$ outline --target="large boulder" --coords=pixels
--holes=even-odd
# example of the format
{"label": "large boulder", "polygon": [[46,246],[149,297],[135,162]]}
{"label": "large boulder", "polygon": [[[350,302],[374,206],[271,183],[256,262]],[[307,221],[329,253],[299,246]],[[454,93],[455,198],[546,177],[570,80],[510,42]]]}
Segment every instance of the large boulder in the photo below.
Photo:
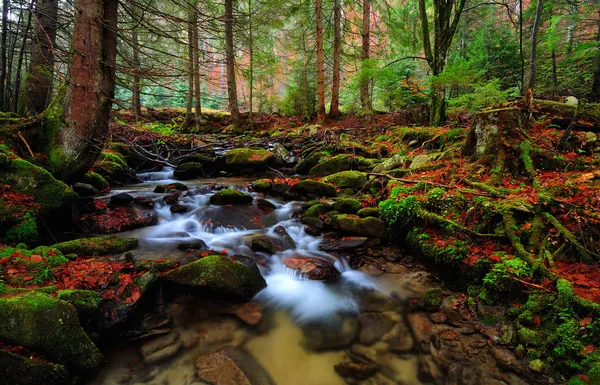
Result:
{"label": "large boulder", "polygon": [[343,214],[356,214],[362,207],[361,202],[355,199],[349,198],[342,198],[334,202],[333,206],[333,210]]}
{"label": "large boulder", "polygon": [[338,173],[330,175],[322,179],[325,181],[333,184],[337,187],[343,189],[347,188],[358,189],[363,188],[367,184],[368,180],[367,174],[363,172],[357,171],[343,171]]}
{"label": "large boulder", "polygon": [[77,194],[68,186],[64,183],[54,178],[48,171],[29,162],[21,159],[12,159],[10,166],[0,171],[0,178],[3,184],[10,185],[13,191],[31,196],[40,207],[41,214],[47,214],[57,210],[78,198]]}
{"label": "large boulder", "polygon": [[67,383],[68,375],[64,366],[12,353],[4,350],[0,350],[0,377],[5,384],[16,385],[33,385],[37,384],[50,385],[58,385]]}
{"label": "large boulder", "polygon": [[336,188],[331,184],[323,182],[312,180],[304,180],[299,182],[293,186],[293,191],[298,194],[306,196],[327,197],[335,197],[337,194]]}
{"label": "large boulder", "polygon": [[275,155],[270,151],[261,149],[237,148],[228,151],[225,155],[227,168],[240,169],[254,169],[266,166],[275,160]]}
{"label": "large boulder", "polygon": [[351,215],[341,214],[343,215],[337,215],[331,218],[330,224],[337,230],[346,233],[375,238],[385,238],[387,231],[386,223],[377,218],[371,217],[362,218]]}
{"label": "large boulder", "polygon": [[52,361],[62,365],[71,370],[79,373],[96,369],[103,361],[102,355],[80,326],[77,311],[72,305],[64,301],[53,298],[45,294],[31,292],[7,298],[0,298],[0,339],[11,344],[22,346],[32,351],[40,353]]}
{"label": "large boulder", "polygon": [[202,356],[197,360],[196,365],[197,372],[199,379],[205,383],[209,383],[213,385],[275,385],[275,383],[268,373],[258,362],[255,358],[242,349],[231,346],[227,346],[216,352]]}
{"label": "large boulder", "polygon": [[134,238],[123,238],[116,236],[106,236],[108,237],[85,238],[62,242],[54,245],[53,247],[59,250],[64,254],[69,254],[74,253],[80,256],[107,255],[121,253],[131,250],[138,246],[138,240]]}
{"label": "large boulder", "polygon": [[204,291],[208,294],[212,294],[216,296],[223,296],[233,300],[244,301],[248,301],[254,297],[259,291],[266,287],[266,283],[259,270],[256,264],[252,261],[245,260],[241,262],[235,261],[227,256],[217,255],[205,257],[201,259],[180,267],[168,273],[164,277],[166,280],[191,289]]}
{"label": "large boulder", "polygon": [[248,194],[232,188],[229,188],[224,190],[219,191],[210,197],[210,204],[215,205],[243,205],[252,204],[253,200],[252,196]]}

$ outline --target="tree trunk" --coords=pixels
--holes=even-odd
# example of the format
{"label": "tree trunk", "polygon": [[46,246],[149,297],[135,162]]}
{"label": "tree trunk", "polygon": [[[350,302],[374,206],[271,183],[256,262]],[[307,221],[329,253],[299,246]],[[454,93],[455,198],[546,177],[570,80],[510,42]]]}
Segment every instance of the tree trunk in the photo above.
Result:
{"label": "tree trunk", "polygon": [[114,95],[117,42],[117,22],[118,0],[76,0],[73,36],[86,37],[73,39],[73,58],[69,70],[70,81],[64,91],[64,104],[60,105],[61,98],[56,98],[45,113],[47,119],[45,132],[48,140],[48,160],[58,178],[70,182],[87,172],[98,156],[105,142]]}
{"label": "tree trunk", "polygon": [[[363,0],[362,31],[362,51],[361,56],[363,71],[365,68],[365,63],[370,57],[370,24],[371,2],[370,0]],[[368,111],[372,111],[372,105],[370,97],[369,87],[370,79],[363,73],[361,77],[360,93],[361,105],[363,110]]]}
{"label": "tree trunk", "polygon": [[536,11],[534,22],[532,29],[531,42],[530,65],[530,73],[528,87],[530,89],[533,91],[535,87],[536,76],[537,62],[537,52],[538,34],[542,16],[543,6],[543,0],[537,0]]}
{"label": "tree trunk", "polygon": [[317,122],[323,122],[325,119],[325,104],[324,81],[324,65],[323,42],[322,10],[322,0],[316,0],[316,33],[317,37],[316,41],[317,47],[316,46],[317,54],[317,94],[318,98],[317,117]]}
{"label": "tree trunk", "polygon": [[5,81],[6,85],[5,94],[5,110],[9,112],[12,108],[11,102],[12,90],[12,73],[15,49],[18,39],[20,29],[24,28],[23,23],[23,10],[19,10],[19,17],[16,26],[17,26],[16,31],[12,31],[11,34],[15,37],[10,39],[10,47],[8,55],[7,73]]}
{"label": "tree trunk", "polygon": [[195,100],[194,110],[195,126],[199,129],[201,125],[201,99],[200,76],[200,60],[199,37],[198,22],[197,5],[195,5],[193,10],[194,14],[192,26],[193,28],[193,50],[194,54],[193,67],[194,84]]}
{"label": "tree trunk", "polygon": [[595,61],[595,66],[593,78],[593,83],[590,98],[591,101],[598,102],[600,103],[600,10],[598,11],[597,30],[597,46]]}
{"label": "tree trunk", "polygon": [[5,109],[5,101],[4,99],[7,70],[7,49],[6,51],[8,28],[7,29],[8,17],[8,10],[9,0],[3,0],[2,11],[2,26],[0,54],[1,69],[0,76],[0,109],[4,111]]}
{"label": "tree trunk", "polygon": [[575,23],[573,19],[575,14],[577,13],[577,9],[576,5],[570,2],[568,3],[569,9],[569,14],[571,17],[568,22],[567,33],[567,56],[568,56],[572,53],[574,41]]}
{"label": "tree trunk", "polygon": [[249,18],[248,23],[249,21],[249,119],[251,123],[253,119],[253,87],[254,65],[253,28],[252,11],[252,1],[248,0]]}
{"label": "tree trunk", "polygon": [[189,4],[188,15],[187,33],[188,35],[188,91],[186,111],[186,124],[190,126],[193,119],[193,115],[194,89],[194,52],[193,37],[194,23],[193,21],[196,14],[195,9]]}
{"label": "tree trunk", "polygon": [[558,87],[557,68],[557,61],[555,49],[553,48],[551,53],[552,65],[552,82],[553,80],[552,98],[553,98],[557,95],[558,91]]}
{"label": "tree trunk", "polygon": [[240,116],[237,99],[237,91],[235,73],[235,62],[233,36],[233,0],[225,0],[225,42],[226,64],[227,85],[229,106],[232,120],[234,124],[240,122]]}
{"label": "tree trunk", "polygon": [[141,75],[140,77],[141,70],[140,53],[139,38],[138,33],[135,28],[132,32],[133,66],[134,64],[133,89],[132,91],[133,95],[133,105],[136,121],[138,120],[141,115]]}
{"label": "tree trunk", "polygon": [[42,113],[48,106],[50,102],[53,84],[54,65],[55,59],[53,49],[55,42],[56,32],[58,25],[57,15],[58,11],[58,0],[38,0],[35,9],[35,15],[37,22],[36,32],[33,40],[30,67],[27,79],[26,92],[27,106],[29,114],[34,115]]}
{"label": "tree trunk", "polygon": [[28,17],[27,24],[25,28],[18,59],[17,66],[17,70],[15,80],[15,92],[13,110],[14,113],[20,113],[20,105],[21,77],[22,69],[25,50],[32,21],[32,8],[35,1],[36,0],[32,0],[30,6],[28,13]]}
{"label": "tree trunk", "polygon": [[341,45],[341,0],[334,0],[334,33],[333,56],[333,68],[332,91],[332,96],[329,117],[336,118],[340,115],[339,104],[340,78],[340,67]]}

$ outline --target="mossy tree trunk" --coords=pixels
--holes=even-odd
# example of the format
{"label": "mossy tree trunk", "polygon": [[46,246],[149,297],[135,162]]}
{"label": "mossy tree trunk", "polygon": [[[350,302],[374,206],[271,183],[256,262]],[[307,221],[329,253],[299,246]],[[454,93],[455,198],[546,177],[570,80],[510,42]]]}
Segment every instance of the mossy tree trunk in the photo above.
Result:
{"label": "mossy tree trunk", "polygon": [[110,114],[114,96],[117,40],[117,20],[118,0],[76,0],[75,8],[74,36],[80,36],[73,41],[73,57],[69,72],[69,83],[63,91],[64,101],[61,96],[55,100],[45,113],[47,118],[45,134],[48,142],[48,160],[56,177],[66,181],[71,181],[87,172],[100,153],[105,142]]}

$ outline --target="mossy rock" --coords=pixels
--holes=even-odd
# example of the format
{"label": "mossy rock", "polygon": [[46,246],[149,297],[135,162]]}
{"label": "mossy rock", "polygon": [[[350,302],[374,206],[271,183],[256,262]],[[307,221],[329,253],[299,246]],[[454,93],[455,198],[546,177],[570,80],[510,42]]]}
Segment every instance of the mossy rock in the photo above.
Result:
{"label": "mossy rock", "polygon": [[59,209],[72,202],[79,197],[68,185],[56,179],[46,170],[27,161],[20,159],[13,159],[9,168],[0,171],[0,179],[3,183],[11,185],[12,190],[18,192],[28,195],[33,196],[35,200],[40,206],[40,213],[47,214]]}
{"label": "mossy rock", "polygon": [[371,217],[363,218],[346,214],[340,214],[331,218],[330,224],[337,230],[346,233],[374,238],[385,238],[387,233],[387,228],[385,223],[380,219]]}
{"label": "mossy rock", "polygon": [[116,236],[106,236],[108,237],[84,238],[60,243],[53,246],[65,254],[75,253],[80,256],[107,255],[125,252],[133,249],[138,246],[138,240],[134,238],[123,238]]}
{"label": "mossy rock", "polygon": [[102,298],[99,293],[89,290],[61,290],[57,292],[56,298],[70,303],[81,313],[86,314],[91,314],[97,310],[102,302]]}
{"label": "mossy rock", "polygon": [[329,205],[323,204],[315,204],[310,207],[304,212],[303,217],[317,217],[321,214],[331,211],[331,207]]}
{"label": "mossy rock", "polygon": [[124,167],[127,167],[127,163],[121,154],[111,151],[102,151],[98,158],[98,161],[106,161],[116,163]]}
{"label": "mossy rock", "polygon": [[252,204],[253,200],[252,196],[248,194],[232,188],[229,188],[224,190],[219,191],[210,197],[210,204],[215,205],[245,205]]}
{"label": "mossy rock", "polygon": [[301,195],[307,196],[326,197],[335,197],[337,194],[336,188],[331,184],[323,182],[312,180],[304,180],[299,182],[293,186],[293,191]]}
{"label": "mossy rock", "polygon": [[424,305],[426,309],[431,310],[439,308],[442,302],[443,298],[442,292],[441,288],[437,287],[439,288],[434,288],[427,291],[424,297]]}
{"label": "mossy rock", "polygon": [[164,193],[170,191],[176,190],[177,191],[187,191],[188,187],[184,184],[179,182],[174,182],[176,183],[166,184],[162,184],[155,187],[154,192],[157,193]]}
{"label": "mossy rock", "polygon": [[379,216],[379,211],[377,208],[371,207],[367,207],[359,210],[357,213],[361,218],[372,217],[378,218]]}
{"label": "mossy rock", "polygon": [[310,169],[309,175],[321,177],[349,170],[365,170],[372,167],[372,162],[365,159],[365,158],[347,154],[342,154],[322,161]]}
{"label": "mossy rock", "polygon": [[332,183],[337,187],[343,189],[358,189],[362,188],[367,184],[368,180],[367,174],[363,172],[357,171],[344,171],[337,173],[328,176],[322,179],[327,182]]}
{"label": "mossy rock", "polygon": [[252,189],[257,192],[264,192],[262,193],[270,192],[273,186],[271,180],[267,179],[261,179],[252,183],[251,186]]}
{"label": "mossy rock", "polygon": [[10,164],[11,162],[7,154],[3,153],[0,153],[0,169],[2,169],[7,168]]}
{"label": "mossy rock", "polygon": [[536,372],[541,373],[545,372],[546,368],[546,366],[544,362],[542,360],[538,359],[535,359],[529,362],[529,367],[532,371]]}
{"label": "mossy rock", "polygon": [[15,385],[58,385],[65,384],[68,379],[68,374],[64,366],[37,359],[33,359],[2,350],[0,350],[0,376],[4,384]]}
{"label": "mossy rock", "polygon": [[526,328],[521,328],[518,332],[518,338],[520,343],[526,346],[531,346],[535,347],[544,345],[545,340],[544,336],[536,331]]}
{"label": "mossy rock", "polygon": [[186,163],[180,163],[174,171],[174,177],[181,180],[187,180],[196,178],[204,176],[204,172],[203,165],[197,162],[188,162]]}
{"label": "mossy rock", "polygon": [[64,301],[53,298],[45,294],[30,292],[28,293],[7,298],[0,298],[0,339],[12,344],[20,345],[28,349],[42,354],[52,361],[65,366],[68,370],[80,373],[96,369],[103,361],[102,355],[80,326],[78,314],[74,306]]}
{"label": "mossy rock", "polygon": [[299,174],[303,174],[307,173],[314,167],[322,160],[326,159],[330,156],[326,152],[318,151],[319,152],[314,152],[304,159],[303,159],[295,166],[294,171]]}
{"label": "mossy rock", "polygon": [[110,187],[109,183],[108,183],[104,177],[99,174],[95,172],[89,171],[91,172],[86,173],[83,178],[82,181],[83,183],[88,184],[92,186],[98,190],[101,191]]}
{"label": "mossy rock", "polygon": [[349,198],[342,198],[334,202],[333,207],[334,210],[344,214],[356,214],[362,207],[361,202],[355,199]]}
{"label": "mossy rock", "polygon": [[275,155],[270,151],[261,149],[239,148],[226,151],[225,157],[227,166],[231,168],[257,168],[269,164],[275,160]]}
{"label": "mossy rock", "polygon": [[224,296],[232,300],[245,301],[249,301],[261,290],[266,287],[266,283],[255,263],[252,261],[245,263],[237,262],[226,256],[218,255],[214,255],[205,257],[189,264],[183,266],[166,274],[164,278],[169,281],[216,296]]}
{"label": "mossy rock", "polygon": [[108,160],[97,160],[92,167],[93,171],[102,176],[111,186],[127,184],[128,183],[138,182],[139,180],[137,177],[136,172],[125,164]]}
{"label": "mossy rock", "polygon": [[404,155],[397,153],[392,156],[384,161],[373,168],[373,173],[380,173],[388,171],[402,167],[406,161]]}

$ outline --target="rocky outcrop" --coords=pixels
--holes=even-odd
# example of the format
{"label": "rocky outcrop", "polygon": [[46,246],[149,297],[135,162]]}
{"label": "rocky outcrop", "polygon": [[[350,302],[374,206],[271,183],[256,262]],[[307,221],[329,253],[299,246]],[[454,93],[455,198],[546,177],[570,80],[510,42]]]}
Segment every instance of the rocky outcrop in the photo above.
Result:
{"label": "rocky outcrop", "polygon": [[188,162],[186,163],[180,163],[174,171],[174,177],[180,180],[187,180],[196,178],[204,176],[204,172],[203,165],[197,162]]}

